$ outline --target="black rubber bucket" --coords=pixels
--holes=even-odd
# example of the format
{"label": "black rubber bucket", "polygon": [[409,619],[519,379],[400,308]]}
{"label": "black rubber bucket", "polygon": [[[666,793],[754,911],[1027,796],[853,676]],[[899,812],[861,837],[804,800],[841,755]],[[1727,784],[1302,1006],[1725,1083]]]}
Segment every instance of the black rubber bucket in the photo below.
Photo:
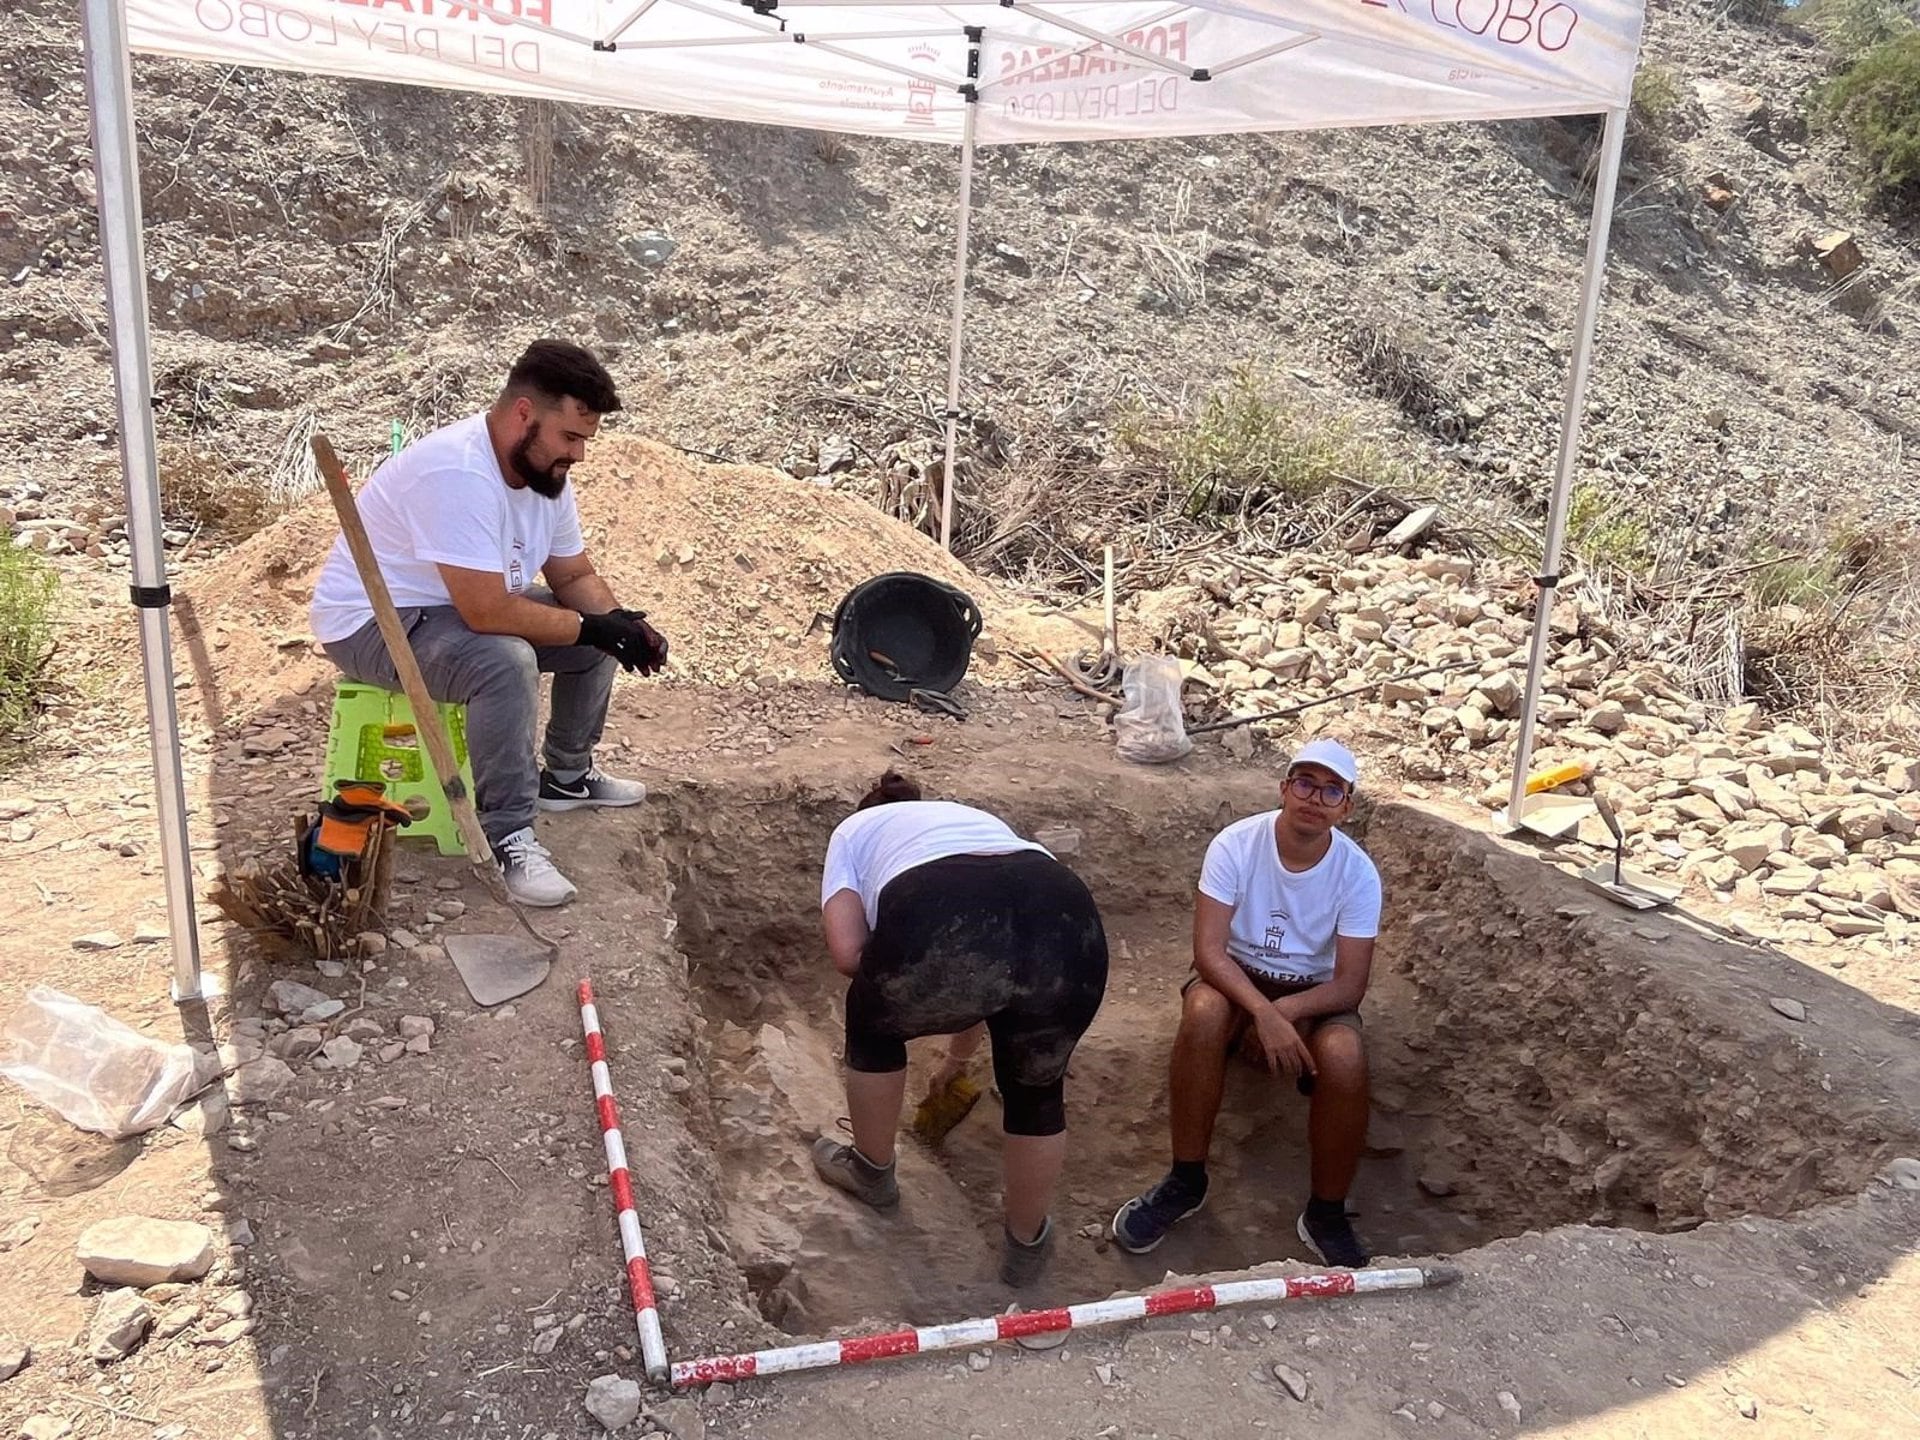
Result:
{"label": "black rubber bucket", "polygon": [[841,679],[883,699],[906,702],[912,689],[948,693],[965,675],[983,621],[971,597],[953,586],[916,572],[891,572],[867,580],[848,593],[834,612],[831,661]]}

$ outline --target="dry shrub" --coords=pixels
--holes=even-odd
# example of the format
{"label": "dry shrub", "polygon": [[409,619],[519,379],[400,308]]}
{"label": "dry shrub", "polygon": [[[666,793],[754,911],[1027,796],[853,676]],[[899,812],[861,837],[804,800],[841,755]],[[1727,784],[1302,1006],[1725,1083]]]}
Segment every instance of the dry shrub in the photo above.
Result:
{"label": "dry shrub", "polygon": [[1384,318],[1375,317],[1359,322],[1347,338],[1363,381],[1428,431],[1449,442],[1466,438],[1465,400],[1446,374],[1446,365],[1437,358],[1437,350],[1424,338]]}
{"label": "dry shrub", "polygon": [[246,471],[223,455],[193,445],[165,444],[160,447],[159,472],[162,514],[169,527],[194,531],[210,539],[237,540],[255,533],[276,516],[276,507],[261,477]]}
{"label": "dry shrub", "polygon": [[1807,555],[1784,556],[1756,573],[1749,585],[1750,604],[1737,626],[1738,670],[1742,692],[1772,712],[1822,718],[1830,730],[1855,738],[1884,737],[1884,718],[1920,700],[1920,531],[1906,530],[1856,531],[1838,536],[1826,549]]}

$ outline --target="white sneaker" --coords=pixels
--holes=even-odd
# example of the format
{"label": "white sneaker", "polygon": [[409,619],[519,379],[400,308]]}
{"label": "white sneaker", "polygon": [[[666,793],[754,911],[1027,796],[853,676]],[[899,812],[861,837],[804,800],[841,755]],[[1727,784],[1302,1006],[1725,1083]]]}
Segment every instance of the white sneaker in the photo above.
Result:
{"label": "white sneaker", "polygon": [[547,769],[541,771],[537,805],[544,811],[559,811],[603,807],[615,808],[635,805],[644,801],[647,791],[644,783],[608,776],[596,766],[591,766],[574,781],[563,784]]}
{"label": "white sneaker", "polygon": [[554,866],[549,852],[537,839],[531,826],[506,835],[494,848],[494,853],[503,873],[508,893],[516,902],[530,906],[547,908],[562,905],[575,897],[578,889]]}

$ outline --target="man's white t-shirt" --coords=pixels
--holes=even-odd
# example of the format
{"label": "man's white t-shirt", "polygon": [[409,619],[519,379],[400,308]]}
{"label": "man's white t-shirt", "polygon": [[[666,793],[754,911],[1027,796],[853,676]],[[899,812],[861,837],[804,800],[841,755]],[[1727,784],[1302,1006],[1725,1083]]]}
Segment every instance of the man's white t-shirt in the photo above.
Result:
{"label": "man's white t-shirt", "polygon": [[[361,518],[396,608],[446,606],[453,602],[437,567],[441,564],[502,574],[509,593],[524,593],[550,558],[578,555],[585,549],[571,486],[551,500],[526,487],[510,488],[504,480],[482,413],[435,431],[383,463],[357,497]],[[372,610],[343,535],[337,538],[318,579],[309,613],[314,637],[323,643],[347,638],[372,619]]]}
{"label": "man's white t-shirt", "polygon": [[1331,832],[1331,844],[1325,856],[1308,871],[1290,872],[1279,860],[1275,832],[1278,810],[1244,818],[1221,831],[1208,847],[1198,887],[1201,893],[1234,908],[1227,948],[1232,959],[1254,974],[1291,984],[1321,984],[1333,976],[1336,937],[1369,938],[1377,937],[1382,900],[1381,882],[1375,864],[1355,842],[1338,830]]}
{"label": "man's white t-shirt", "polygon": [[880,804],[854,814],[837,826],[830,839],[824,864],[821,897],[822,906],[841,890],[852,890],[861,896],[869,928],[877,923],[878,898],[886,884],[907,870],[935,860],[962,855],[997,855],[1029,850],[1051,855],[1043,846],[1023,839],[991,813],[957,803],[942,801],[903,801]]}

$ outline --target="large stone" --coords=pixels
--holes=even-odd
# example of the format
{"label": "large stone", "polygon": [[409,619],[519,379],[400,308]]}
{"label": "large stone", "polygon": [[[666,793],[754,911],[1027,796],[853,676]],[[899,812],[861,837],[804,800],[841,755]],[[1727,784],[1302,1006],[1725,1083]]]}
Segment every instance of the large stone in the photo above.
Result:
{"label": "large stone", "polygon": [[1718,848],[1741,866],[1744,871],[1750,873],[1760,868],[1769,854],[1787,849],[1791,842],[1791,832],[1784,822],[1773,822],[1760,824],[1731,826],[1719,838]]}
{"label": "large stone", "polygon": [[1688,819],[1716,828],[1724,824],[1730,816],[1712,800],[1701,794],[1693,794],[1682,798],[1673,807],[1676,813]]}
{"label": "large stone", "polygon": [[93,1317],[88,1336],[88,1352],[95,1361],[104,1365],[123,1359],[141,1344],[154,1320],[154,1311],[134,1288],[112,1290],[102,1298]]}
{"label": "large stone", "polygon": [[296,1020],[311,1008],[324,1005],[333,998],[312,987],[290,980],[279,980],[269,986],[266,997],[267,1006],[291,1020]]}
{"label": "large stone", "polygon": [[1478,693],[1485,696],[1494,708],[1494,712],[1503,716],[1512,716],[1517,710],[1521,696],[1520,684],[1512,672],[1502,671],[1481,681],[1477,687]]}
{"label": "large stone", "polygon": [[1884,921],[1855,914],[1847,915],[1833,914],[1825,917],[1823,922],[1830,933],[1836,937],[1844,939],[1883,933],[1886,927]]}
{"label": "large stone", "polygon": [[1747,787],[1725,778],[1703,777],[1693,783],[1691,787],[1695,794],[1708,798],[1729,818],[1736,820],[1743,818],[1756,804],[1756,795]]}
{"label": "large stone", "polygon": [[1850,848],[1857,848],[1885,835],[1888,829],[1885,809],[1881,802],[1869,800],[1843,809],[1835,823],[1840,836]]}
{"label": "large stone", "polygon": [[1845,280],[1863,267],[1865,260],[1853,235],[1843,230],[1833,230],[1813,238],[1810,243],[1811,250],[1831,279],[1837,282]]}
{"label": "large stone", "polygon": [[1885,783],[1893,790],[1904,793],[1920,791],[1920,759],[1906,759],[1891,762],[1884,776]]}
{"label": "large stone", "polygon": [[1805,866],[1776,871],[1761,882],[1761,888],[1764,893],[1784,897],[1804,895],[1816,888],[1819,882],[1819,872]]}
{"label": "large stone", "polygon": [[75,1247],[78,1260],[94,1278],[108,1285],[147,1286],[171,1281],[198,1280],[211,1268],[214,1256],[213,1235],[203,1224],[125,1215],[95,1223],[82,1232]]}
{"label": "large stone", "polygon": [[10,1379],[27,1365],[31,1357],[31,1348],[27,1343],[9,1335],[0,1335],[0,1383]]}
{"label": "large stone", "polygon": [[202,1138],[218,1134],[226,1126],[229,1116],[229,1099],[223,1090],[214,1089],[205,1092],[193,1102],[184,1107],[173,1116],[170,1124],[187,1134]]}
{"label": "large stone", "polygon": [[274,1055],[290,1065],[305,1060],[317,1052],[326,1039],[324,1032],[316,1026],[302,1026],[294,1028],[275,1038],[271,1043]]}
{"label": "large stone", "polygon": [[679,1397],[648,1409],[648,1419],[656,1425],[660,1431],[676,1440],[705,1440],[705,1420],[696,1402],[690,1398]]}
{"label": "large stone", "polygon": [[1617,701],[1607,701],[1591,709],[1586,718],[1586,724],[1592,729],[1604,735],[1614,735],[1625,729],[1627,724],[1627,714],[1623,706]]}
{"label": "large stone", "polygon": [[1808,830],[1795,831],[1789,854],[1816,868],[1822,869],[1845,863],[1848,849],[1839,837]]}
{"label": "large stone", "polygon": [[316,1062],[323,1061],[329,1069],[351,1069],[359,1064],[363,1056],[363,1047],[352,1038],[342,1035],[329,1040],[321,1047]]}
{"label": "large stone", "polygon": [[1883,911],[1894,909],[1891,880],[1884,873],[1871,869],[1847,869],[1827,872],[1820,881],[1819,889],[1822,894],[1842,900],[1857,902]]}
{"label": "large stone", "polygon": [[286,1063],[274,1056],[264,1056],[239,1068],[227,1084],[230,1103],[238,1105],[254,1105],[268,1103],[277,1098],[293,1083],[294,1073]]}
{"label": "large stone", "polygon": [[636,1381],[609,1374],[597,1377],[590,1382],[585,1399],[585,1409],[608,1431],[615,1431],[633,1423],[639,1416],[641,1405],[641,1388]]}

